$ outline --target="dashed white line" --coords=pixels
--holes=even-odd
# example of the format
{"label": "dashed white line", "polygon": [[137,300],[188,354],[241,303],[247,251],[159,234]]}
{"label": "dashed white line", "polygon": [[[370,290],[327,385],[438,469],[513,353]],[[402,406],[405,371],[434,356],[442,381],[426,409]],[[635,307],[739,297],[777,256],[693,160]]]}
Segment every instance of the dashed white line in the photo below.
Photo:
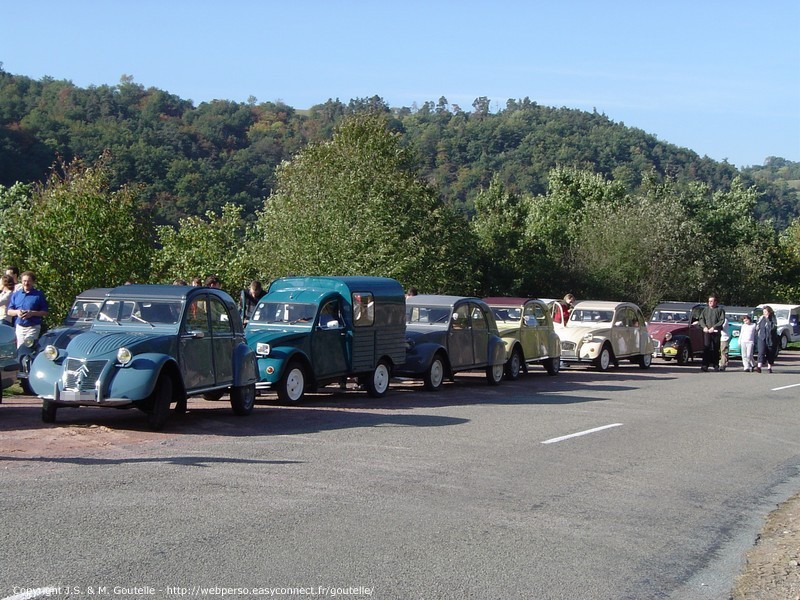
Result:
{"label": "dashed white line", "polygon": [[622,425],[622,423],[615,423],[579,432],[567,435],[549,439],[541,442],[543,444],[548,444],[560,442],[569,439],[590,434],[611,428],[617,427]]}
{"label": "dashed white line", "polygon": [[785,386],[774,388],[770,391],[779,391],[795,387],[800,387],[800,383],[798,384],[793,384]]}

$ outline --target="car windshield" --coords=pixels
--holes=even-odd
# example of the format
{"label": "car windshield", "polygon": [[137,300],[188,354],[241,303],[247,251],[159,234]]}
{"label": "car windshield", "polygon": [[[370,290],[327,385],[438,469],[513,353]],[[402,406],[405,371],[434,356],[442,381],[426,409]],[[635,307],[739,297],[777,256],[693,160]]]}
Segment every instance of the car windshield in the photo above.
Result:
{"label": "car windshield", "polygon": [[93,300],[76,300],[69,312],[66,322],[73,323],[80,321],[90,321],[94,319],[99,312],[102,301],[101,299],[95,299]]}
{"label": "car windshield", "polygon": [[656,309],[653,314],[650,322],[675,323],[689,323],[689,311],[663,310]]}
{"label": "car windshield", "polygon": [[272,324],[306,325],[311,326],[315,317],[317,308],[317,304],[301,303],[269,302],[261,302],[257,306],[250,321],[251,323]]}
{"label": "car windshield", "polygon": [[609,310],[583,309],[574,309],[569,318],[569,323],[577,325],[600,323],[611,323],[613,318],[613,311]]}
{"label": "car windshield", "polygon": [[452,308],[439,306],[430,306],[410,305],[406,307],[406,324],[442,325],[448,325],[452,314]]}
{"label": "car windshield", "polygon": [[153,326],[160,324],[176,324],[179,320],[181,313],[181,303],[177,301],[160,301],[142,300],[108,299],[103,304],[97,316],[97,322],[114,322],[120,325],[131,324],[149,324]]}
{"label": "car windshield", "polygon": [[502,322],[518,323],[522,313],[522,309],[518,307],[510,307],[502,306],[504,307],[492,306],[491,309],[497,321]]}

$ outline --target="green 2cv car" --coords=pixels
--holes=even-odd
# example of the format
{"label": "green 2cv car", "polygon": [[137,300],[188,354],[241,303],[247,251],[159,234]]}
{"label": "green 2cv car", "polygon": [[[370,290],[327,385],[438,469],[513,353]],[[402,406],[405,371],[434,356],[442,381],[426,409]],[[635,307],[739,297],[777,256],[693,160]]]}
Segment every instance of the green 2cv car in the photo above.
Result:
{"label": "green 2cv car", "polygon": [[334,382],[344,383],[348,377],[356,377],[371,397],[381,397],[387,392],[393,368],[405,361],[405,297],[403,287],[395,279],[379,277],[290,277],[273,280],[267,293],[259,302],[245,330],[247,342],[256,355],[259,380],[257,389],[275,389],[281,402],[292,403],[301,401],[306,391],[313,391]]}
{"label": "green 2cv car", "polygon": [[32,391],[43,399],[42,417],[45,422],[54,422],[59,407],[95,406],[125,408],[136,407],[146,412],[148,422],[153,429],[163,428],[173,402],[178,412],[185,412],[187,396],[201,395],[217,399],[228,390],[234,414],[245,415],[254,410],[256,371],[254,355],[245,343],[242,323],[232,298],[220,289],[167,285],[124,285],[109,291],[87,331],[78,334],[62,349],[50,343],[37,355],[32,364],[29,381]]}

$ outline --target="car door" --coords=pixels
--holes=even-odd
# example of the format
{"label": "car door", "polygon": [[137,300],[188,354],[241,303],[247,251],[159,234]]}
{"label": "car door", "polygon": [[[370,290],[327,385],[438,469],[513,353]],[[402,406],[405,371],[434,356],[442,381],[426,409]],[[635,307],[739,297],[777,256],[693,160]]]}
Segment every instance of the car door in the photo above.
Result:
{"label": "car door", "polygon": [[525,305],[523,323],[521,331],[522,342],[526,360],[534,360],[549,353],[547,346],[548,339],[547,338],[548,331],[546,310],[544,306],[537,302],[530,302]]}
{"label": "car door", "polygon": [[622,357],[630,355],[635,345],[631,330],[631,324],[630,311],[625,307],[620,307],[616,309],[612,325],[611,335],[615,356]]}
{"label": "car door", "polygon": [[470,307],[473,349],[473,364],[477,366],[481,366],[489,364],[489,338],[488,319],[482,307],[471,303]]}
{"label": "car door", "polygon": [[312,365],[316,376],[321,379],[345,375],[348,371],[348,355],[347,332],[341,314],[341,309],[338,299],[333,298],[323,302],[312,333],[311,350]]}
{"label": "car door", "polygon": [[474,364],[474,349],[472,337],[472,330],[470,322],[470,316],[469,303],[466,302],[454,307],[453,312],[448,331],[448,352],[451,365],[454,370],[467,368]]}
{"label": "car door", "polygon": [[632,333],[636,350],[635,350],[634,354],[643,354],[647,353],[647,342],[649,335],[646,329],[646,326],[642,311],[638,309],[631,309],[632,317]]}
{"label": "car door", "polygon": [[209,295],[209,316],[212,341],[212,350],[215,375],[215,385],[220,386],[225,386],[233,384],[233,353],[236,341],[231,317],[223,302],[215,296]]}
{"label": "car door", "polygon": [[205,293],[193,297],[186,309],[181,327],[179,347],[179,364],[187,391],[215,387],[214,351],[208,312],[208,297]]}

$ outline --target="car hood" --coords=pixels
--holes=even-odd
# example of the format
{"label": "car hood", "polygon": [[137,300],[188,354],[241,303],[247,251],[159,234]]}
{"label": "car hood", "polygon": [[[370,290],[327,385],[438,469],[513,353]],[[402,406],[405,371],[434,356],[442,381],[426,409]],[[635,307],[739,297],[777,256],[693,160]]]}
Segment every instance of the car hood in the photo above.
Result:
{"label": "car hood", "polygon": [[655,339],[661,340],[666,333],[670,332],[674,335],[679,334],[684,334],[688,333],[688,325],[684,323],[650,323],[647,328],[649,335]]}
{"label": "car hood", "polygon": [[570,325],[559,330],[558,333],[561,340],[566,341],[580,342],[585,336],[589,334],[596,336],[608,337],[611,328],[611,324],[603,327],[581,326],[576,326]]}
{"label": "car hood", "polygon": [[170,343],[175,337],[174,333],[169,335],[134,332],[118,332],[106,333],[90,331],[79,334],[70,341],[66,349],[68,356],[84,358],[102,356],[114,353],[121,347],[125,347],[134,352],[141,349],[151,352],[165,352]]}
{"label": "car hood", "polygon": [[294,345],[295,340],[301,340],[310,336],[311,330],[283,330],[265,329],[252,331],[247,334],[246,339],[248,346],[255,349],[257,343],[267,343],[272,346],[289,345]]}
{"label": "car hood", "polygon": [[435,343],[442,344],[447,334],[447,329],[425,327],[425,329],[414,329],[407,327],[406,332],[406,339],[416,344],[425,343]]}

